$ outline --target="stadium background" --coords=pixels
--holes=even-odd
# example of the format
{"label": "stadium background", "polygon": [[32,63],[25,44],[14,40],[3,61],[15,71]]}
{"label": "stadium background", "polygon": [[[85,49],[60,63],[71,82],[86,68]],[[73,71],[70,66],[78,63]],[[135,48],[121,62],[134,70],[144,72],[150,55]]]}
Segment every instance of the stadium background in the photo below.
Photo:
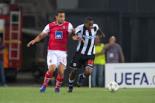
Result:
{"label": "stadium background", "polygon": [[[39,33],[49,21],[53,20],[55,11],[59,9],[63,9],[66,10],[67,16],[67,20],[73,23],[74,27],[82,23],[86,16],[92,16],[97,24],[98,24],[102,30],[106,35],[106,38],[103,39],[103,42],[107,42],[108,38],[112,35],[114,35],[118,38],[118,42],[120,43],[123,48],[124,53],[126,62],[155,62],[155,54],[154,56],[155,49],[154,45],[155,35],[154,36],[155,28],[154,30],[155,24],[155,9],[154,5],[155,1],[153,0],[95,0],[38,0],[1,0],[0,3],[4,5],[4,3],[9,5],[13,4],[19,6],[22,10],[23,27],[22,30],[23,39],[22,48],[22,59],[23,63],[22,64],[22,68],[18,71],[20,75],[24,78],[23,74],[30,76],[32,71],[33,72],[39,69],[46,68],[46,57],[47,39],[36,45],[31,48],[26,47],[27,42],[36,36],[36,33]],[[71,40],[69,42],[69,52],[68,61],[70,61],[73,54],[76,43]]]}
{"label": "stadium background", "polygon": [[[8,10],[8,8],[13,8],[13,9],[21,12],[21,37],[20,44],[21,48],[19,51],[21,55],[18,61],[9,60],[8,65],[13,63],[19,65],[20,68],[13,68],[9,65],[5,70],[7,81],[6,85],[0,87],[0,103],[105,103],[155,103],[155,88],[155,67],[154,63],[155,59],[155,48],[154,44],[155,36],[155,5],[155,0],[0,0],[0,30],[1,28],[1,18],[9,19],[11,11]],[[36,36],[45,26],[49,22],[53,20],[55,11],[59,9],[64,9],[67,14],[67,18],[75,27],[83,22],[84,18],[87,16],[92,16],[101,29],[106,35],[102,42],[106,43],[109,37],[113,35],[117,37],[118,41],[122,47],[125,55],[125,62],[128,64],[119,65],[121,69],[126,77],[123,82],[142,82],[143,85],[136,85],[137,86],[145,86],[148,88],[135,88],[134,84],[132,88],[122,88],[115,92],[110,92],[105,88],[88,88],[88,80],[86,80],[85,85],[86,87],[79,88],[75,88],[75,91],[71,94],[67,93],[67,88],[63,87],[60,94],[55,94],[51,88],[51,86],[47,88],[47,92],[44,94],[39,93],[39,88],[45,71],[47,70],[46,61],[47,44],[48,38],[47,38],[34,46],[30,48],[26,48],[26,44]],[[70,39],[69,44],[69,48],[68,63],[69,63],[75,50],[76,43]],[[11,32],[9,26],[11,22],[6,21],[5,31],[7,38],[9,37],[7,33]],[[134,69],[138,71],[132,73],[128,67],[128,65],[135,66]],[[65,80],[64,84],[67,85],[67,78],[69,70],[67,68],[65,75]],[[152,85],[144,85],[147,82],[146,78],[149,78],[149,83],[152,79]],[[114,70],[117,65],[108,65]],[[0,31],[0,36],[4,33]],[[50,82],[53,86],[54,81]],[[114,73],[109,70],[110,74]],[[108,79],[112,77],[108,74],[109,78]],[[127,68],[129,72],[126,72]],[[151,86],[154,88],[149,88]]]}

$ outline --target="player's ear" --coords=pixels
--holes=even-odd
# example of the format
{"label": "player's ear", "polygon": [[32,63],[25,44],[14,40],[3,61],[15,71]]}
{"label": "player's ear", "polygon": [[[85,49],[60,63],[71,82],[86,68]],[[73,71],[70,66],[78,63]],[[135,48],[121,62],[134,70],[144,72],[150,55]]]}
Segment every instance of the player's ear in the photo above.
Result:
{"label": "player's ear", "polygon": [[58,16],[56,14],[54,18],[56,19],[54,20],[56,20]]}
{"label": "player's ear", "polygon": [[57,15],[56,16],[55,14],[54,19],[56,19]]}

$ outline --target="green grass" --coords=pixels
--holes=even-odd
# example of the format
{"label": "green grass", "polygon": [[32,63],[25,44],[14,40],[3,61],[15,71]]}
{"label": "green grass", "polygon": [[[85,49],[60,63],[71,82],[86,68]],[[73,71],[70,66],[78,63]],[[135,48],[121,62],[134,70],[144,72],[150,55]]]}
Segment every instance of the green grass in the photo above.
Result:
{"label": "green grass", "polygon": [[86,88],[75,88],[74,92],[72,93],[67,93],[67,88],[62,88],[62,89],[61,93],[57,94],[56,95],[53,91],[53,88],[49,87],[46,92],[46,93],[41,94],[38,89],[40,88],[36,87],[0,87],[0,103],[155,103],[155,89],[121,89],[118,91],[114,93],[109,92],[107,89],[99,88],[90,88],[92,89]]}

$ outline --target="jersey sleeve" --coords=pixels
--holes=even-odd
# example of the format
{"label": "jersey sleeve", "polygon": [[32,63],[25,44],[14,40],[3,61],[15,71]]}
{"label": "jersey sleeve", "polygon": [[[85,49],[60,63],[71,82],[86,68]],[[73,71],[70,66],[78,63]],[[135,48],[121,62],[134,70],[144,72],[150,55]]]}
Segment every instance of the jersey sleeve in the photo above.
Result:
{"label": "jersey sleeve", "polygon": [[73,30],[74,29],[72,24],[70,23],[69,22],[68,29],[69,34],[71,34]]}
{"label": "jersey sleeve", "polygon": [[81,31],[81,26],[77,26],[75,29],[75,34],[80,35],[81,35],[82,29]]}
{"label": "jersey sleeve", "polygon": [[99,26],[96,24],[94,24],[94,28],[96,29],[97,32],[99,30]]}
{"label": "jersey sleeve", "polygon": [[50,24],[46,25],[42,32],[43,33],[48,34],[50,32],[49,25]]}
{"label": "jersey sleeve", "polygon": [[94,26],[95,29],[94,29],[96,33],[96,35],[103,36],[104,38],[104,33],[100,30],[98,25],[96,23]]}

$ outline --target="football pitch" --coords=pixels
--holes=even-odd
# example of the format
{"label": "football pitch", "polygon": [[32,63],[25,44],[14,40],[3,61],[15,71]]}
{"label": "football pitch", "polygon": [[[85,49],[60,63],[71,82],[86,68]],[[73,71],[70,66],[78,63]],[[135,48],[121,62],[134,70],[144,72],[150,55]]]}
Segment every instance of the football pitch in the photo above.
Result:
{"label": "football pitch", "polygon": [[67,88],[62,88],[60,93],[57,94],[53,92],[53,88],[52,87],[48,87],[47,91],[44,93],[40,93],[39,91],[39,87],[0,87],[0,103],[155,103],[155,89],[120,89],[116,92],[110,92],[106,89],[100,88],[75,88],[74,92],[72,93],[67,93]]}

